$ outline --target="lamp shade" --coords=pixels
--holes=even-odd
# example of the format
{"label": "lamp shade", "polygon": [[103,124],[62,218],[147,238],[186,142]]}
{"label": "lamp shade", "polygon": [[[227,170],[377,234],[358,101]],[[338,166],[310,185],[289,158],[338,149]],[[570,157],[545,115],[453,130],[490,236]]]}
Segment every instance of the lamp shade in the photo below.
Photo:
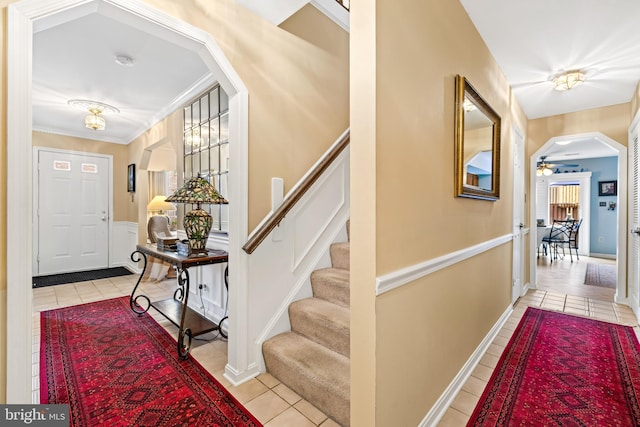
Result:
{"label": "lamp shade", "polygon": [[199,176],[193,177],[184,183],[184,185],[173,194],[166,199],[167,202],[182,203],[188,203],[200,205],[201,204],[228,204],[228,201],[217,192],[214,186],[205,179]]}
{"label": "lamp shade", "polygon": [[147,211],[163,211],[174,210],[176,209],[174,205],[166,201],[166,196],[162,195],[156,195],[147,206]]}
{"label": "lamp shade", "polygon": [[212,224],[212,218],[209,213],[200,208],[200,204],[226,204],[229,202],[217,192],[214,186],[201,176],[193,177],[186,181],[182,187],[166,199],[167,202],[196,204],[197,208],[185,214],[183,222],[185,232],[189,240],[190,251],[196,253],[206,252],[206,244]]}

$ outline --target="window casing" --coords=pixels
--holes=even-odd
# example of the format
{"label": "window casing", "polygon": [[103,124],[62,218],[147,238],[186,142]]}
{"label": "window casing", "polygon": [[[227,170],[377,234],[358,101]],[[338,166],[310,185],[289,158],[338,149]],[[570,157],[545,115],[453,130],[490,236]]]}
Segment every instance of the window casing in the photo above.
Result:
{"label": "window casing", "polygon": [[[227,95],[220,86],[216,85],[183,109],[184,121],[184,132],[183,136],[184,152],[184,180],[199,175],[209,181],[219,192],[222,196],[228,199],[229,149],[229,104]],[[218,232],[227,233],[229,226],[229,210],[228,205],[205,205],[200,207],[209,212],[213,218],[212,232]],[[186,210],[190,209],[187,205]]]}

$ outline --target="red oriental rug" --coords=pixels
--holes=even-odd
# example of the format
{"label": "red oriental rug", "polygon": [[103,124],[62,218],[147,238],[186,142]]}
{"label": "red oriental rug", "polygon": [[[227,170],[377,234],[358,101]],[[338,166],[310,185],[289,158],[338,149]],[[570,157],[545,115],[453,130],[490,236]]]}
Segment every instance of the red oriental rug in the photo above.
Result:
{"label": "red oriental rug", "polygon": [[640,426],[640,346],[632,328],[556,312],[528,308],[505,350],[467,425],[478,426]]}
{"label": "red oriental rug", "polygon": [[260,426],[262,425],[199,364],[191,357],[183,361],[178,357],[176,341],[149,315],[138,316],[129,309],[128,296],[99,302],[41,312],[40,391],[41,403],[58,404],[69,404],[72,426]]}

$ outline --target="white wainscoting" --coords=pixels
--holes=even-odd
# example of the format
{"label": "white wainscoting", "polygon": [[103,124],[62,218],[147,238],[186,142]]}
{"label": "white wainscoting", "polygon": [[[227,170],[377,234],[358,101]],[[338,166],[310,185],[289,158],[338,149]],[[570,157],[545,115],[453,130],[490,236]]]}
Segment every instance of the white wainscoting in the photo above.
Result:
{"label": "white wainscoting", "polygon": [[138,225],[136,222],[122,221],[113,222],[111,227],[110,244],[110,261],[109,266],[112,267],[124,266],[134,273],[140,273],[142,267],[132,261],[130,256],[135,249],[138,241]]}
{"label": "white wainscoting", "polygon": [[265,370],[262,352],[262,343],[276,334],[290,330],[288,307],[293,301],[312,296],[310,281],[310,275],[314,270],[331,266],[329,251],[330,243],[347,241],[346,223],[349,217],[349,148],[347,147],[323,175],[310,189],[280,224],[275,237],[273,231],[249,257],[248,282],[250,286],[248,295],[249,323],[247,340],[250,347],[248,354],[250,364],[256,374]]}

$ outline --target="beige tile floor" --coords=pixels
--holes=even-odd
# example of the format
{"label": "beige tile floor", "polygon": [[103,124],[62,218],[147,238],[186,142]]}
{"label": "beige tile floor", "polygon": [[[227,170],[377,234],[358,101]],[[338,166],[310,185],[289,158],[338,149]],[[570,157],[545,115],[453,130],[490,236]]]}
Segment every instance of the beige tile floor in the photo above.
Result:
{"label": "beige tile floor", "polygon": [[518,300],[511,315],[497,335],[460,391],[438,425],[442,427],[454,427],[465,426],[473,411],[502,353],[528,306],[569,313],[626,325],[633,326],[638,334],[638,323],[631,309],[627,306],[588,297],[574,296],[547,290],[531,290],[523,297]]}
{"label": "beige tile floor", "polygon": [[[637,327],[637,322],[631,310],[626,306],[613,303],[613,290],[593,290],[582,284],[587,262],[616,262],[611,260],[604,260],[581,257],[580,261],[572,263],[564,260],[547,265],[548,260],[538,260],[538,286],[545,289],[533,290],[518,300],[513,312],[441,420],[439,426],[464,426],[476,405],[502,353],[527,306],[531,306],[577,314]],[[320,425],[324,427],[338,426],[332,420],[270,375],[264,374],[237,387],[233,386],[222,376],[227,359],[227,341],[218,339],[210,342],[195,341],[191,351],[193,356],[256,417],[268,427],[285,426],[299,427]],[[129,294],[138,276],[131,276],[34,289],[33,346],[33,403],[39,402],[39,357],[40,335],[39,312],[45,310],[121,296]],[[166,281],[158,283],[141,282],[141,291],[156,300],[172,294],[175,287],[175,281]],[[151,315],[175,337],[177,328],[152,309]]]}
{"label": "beige tile floor", "polygon": [[[339,426],[319,410],[269,374],[263,374],[236,387],[222,376],[227,362],[227,342],[218,336],[216,340],[207,341],[195,340],[192,344],[191,355],[262,423],[268,427],[311,427],[315,426],[332,427]],[[39,403],[39,361],[40,339],[40,312],[46,310],[102,300],[130,294],[138,275],[122,277],[33,289],[33,314],[32,397],[33,403]],[[139,289],[153,300],[165,298],[173,294],[176,284],[174,279],[161,282],[142,282]],[[177,337],[177,328],[153,309],[149,312],[172,336]],[[214,338],[216,333],[201,336],[203,338]]]}

